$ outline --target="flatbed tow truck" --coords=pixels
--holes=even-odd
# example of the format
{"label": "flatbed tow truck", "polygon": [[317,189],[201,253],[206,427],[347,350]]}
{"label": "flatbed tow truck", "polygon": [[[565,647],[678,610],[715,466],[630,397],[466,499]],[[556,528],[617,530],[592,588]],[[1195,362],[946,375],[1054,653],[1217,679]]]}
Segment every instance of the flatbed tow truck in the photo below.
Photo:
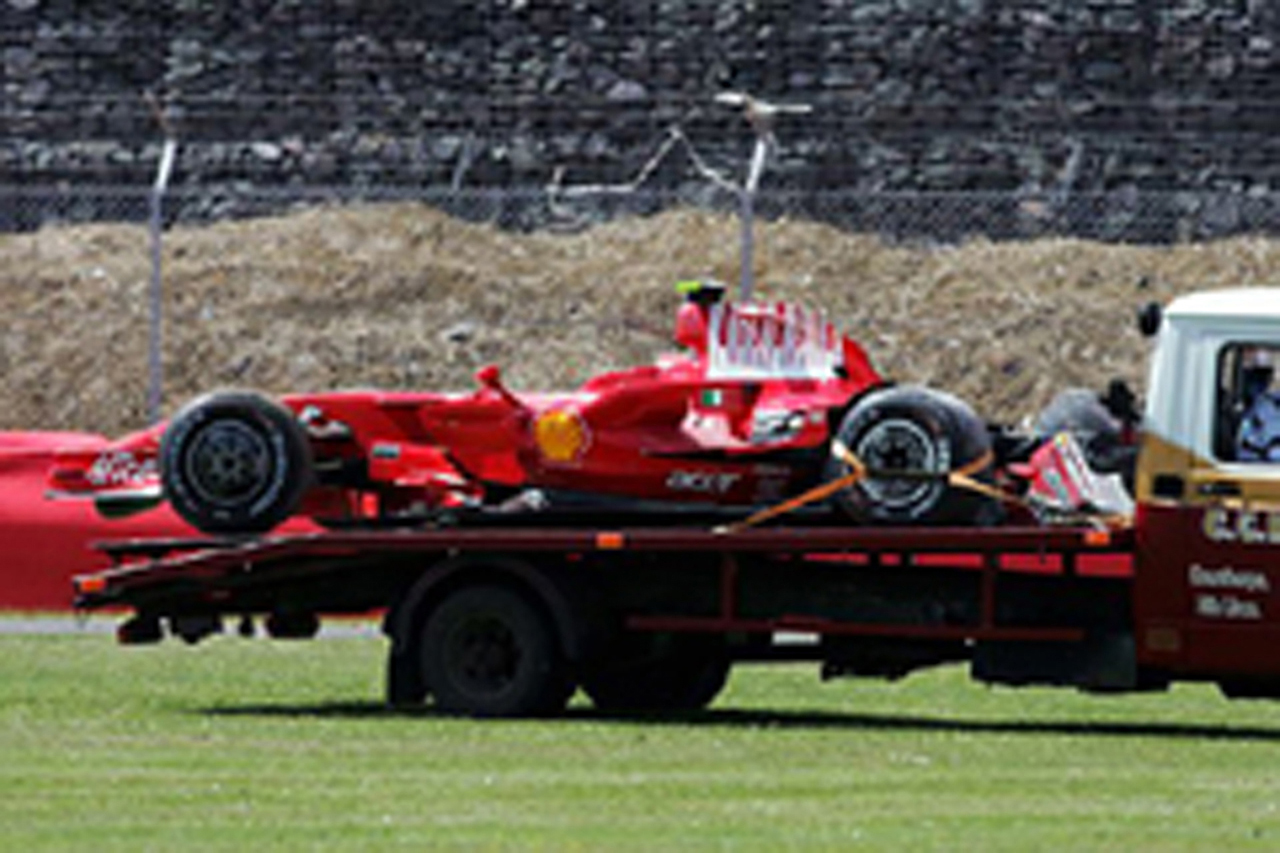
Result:
{"label": "flatbed tow truck", "polygon": [[926,666],[967,661],[974,678],[987,683],[1053,685],[1108,692],[1159,690],[1178,680],[1214,681],[1231,697],[1280,697],[1280,463],[1242,458],[1237,444],[1259,355],[1280,357],[1280,291],[1251,289],[1185,296],[1147,324],[1157,334],[1134,478],[1134,513],[1125,520],[957,527],[854,526],[799,512],[758,525],[644,515],[479,514],[463,523],[406,529],[356,529],[256,537],[123,541],[103,544],[116,567],[75,580],[78,607],[134,609],[117,634],[123,643],[155,642],[168,632],[195,642],[238,616],[246,633],[260,617],[271,637],[313,637],[321,615],[385,611],[388,703],[405,706],[431,699],[441,711],[482,716],[555,715],[580,686],[600,709],[658,712],[697,709],[713,701],[737,661],[815,660],[824,676],[901,677]]}

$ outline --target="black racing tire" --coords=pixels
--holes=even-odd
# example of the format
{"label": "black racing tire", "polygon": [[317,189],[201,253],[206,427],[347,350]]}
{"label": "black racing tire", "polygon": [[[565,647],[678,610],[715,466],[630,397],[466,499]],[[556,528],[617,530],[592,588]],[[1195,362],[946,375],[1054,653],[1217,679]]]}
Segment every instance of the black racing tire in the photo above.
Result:
{"label": "black racing tire", "polygon": [[553,626],[541,610],[517,591],[501,586],[462,587],[445,598],[431,613],[422,632],[419,649],[423,681],[434,698],[436,708],[445,713],[481,717],[523,717],[555,715],[563,711],[573,690]]}
{"label": "black racing tire", "polygon": [[645,648],[639,656],[595,668],[582,677],[582,687],[598,710],[606,712],[650,713],[655,712],[685,712],[701,710],[710,705],[726,685],[732,665],[719,638],[685,637],[663,638],[647,636],[640,642]]}
{"label": "black racing tire", "polygon": [[159,459],[163,494],[177,514],[198,530],[211,534],[252,534],[271,530],[294,513],[314,478],[309,442],[291,411],[257,394],[246,392],[219,392],[199,398],[182,409],[170,422],[162,436]]}
{"label": "black racing tire", "polygon": [[[1001,512],[997,501],[971,490],[948,485],[947,473],[965,469],[976,481],[991,482],[994,469],[990,431],[968,405],[951,395],[925,387],[903,386],[872,392],[854,405],[841,422],[835,437],[870,469],[914,471],[915,477],[868,477],[834,494],[834,504],[857,524],[916,525],[978,525],[994,522]],[[847,476],[851,469],[833,450],[824,467],[824,480],[828,482]]]}

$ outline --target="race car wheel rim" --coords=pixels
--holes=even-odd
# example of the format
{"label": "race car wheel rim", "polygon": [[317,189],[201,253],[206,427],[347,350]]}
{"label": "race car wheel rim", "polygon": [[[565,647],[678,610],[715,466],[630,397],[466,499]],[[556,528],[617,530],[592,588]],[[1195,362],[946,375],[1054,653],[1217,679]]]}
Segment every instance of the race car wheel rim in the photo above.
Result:
{"label": "race car wheel rim", "polygon": [[201,431],[192,442],[184,466],[188,483],[201,501],[224,507],[242,504],[256,496],[268,484],[271,465],[271,455],[269,443],[263,434],[242,421],[227,420],[214,422]]}
{"label": "race car wheel rim", "polygon": [[[893,418],[877,423],[863,435],[854,451],[867,467],[874,470],[903,471],[917,473],[936,473],[948,470],[948,460],[944,459],[945,449],[930,433],[912,420]],[[916,506],[929,506],[943,488],[940,480],[913,478],[869,478],[859,484],[867,496],[879,506],[894,510]]]}

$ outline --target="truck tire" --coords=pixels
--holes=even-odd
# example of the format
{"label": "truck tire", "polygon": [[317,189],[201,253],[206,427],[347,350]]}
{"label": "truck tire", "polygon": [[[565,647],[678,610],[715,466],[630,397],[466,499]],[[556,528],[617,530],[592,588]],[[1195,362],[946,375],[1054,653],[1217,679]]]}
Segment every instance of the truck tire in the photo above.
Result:
{"label": "truck tire", "polygon": [[385,695],[387,706],[392,709],[411,709],[422,705],[426,700],[428,692],[416,654],[408,654],[395,648],[393,640],[392,648],[388,653],[385,672]]}
{"label": "truck tire", "polygon": [[1224,697],[1231,700],[1252,699],[1262,699],[1273,700],[1280,699],[1280,681],[1273,678],[1244,676],[1223,679],[1218,682],[1219,689]]}
{"label": "truck tire", "polygon": [[204,396],[187,405],[171,420],[162,437],[159,457],[161,484],[165,498],[182,518],[202,532],[213,534],[261,533],[272,529],[295,512],[313,477],[309,442],[291,412],[255,393],[223,392]]}
{"label": "truck tire", "polygon": [[516,591],[500,586],[462,587],[448,596],[431,613],[422,632],[420,652],[423,679],[441,712],[479,717],[518,717],[552,715],[563,711],[572,691],[555,632],[542,612]]}
{"label": "truck tire", "polygon": [[[599,668],[583,676],[583,689],[598,710],[608,712],[677,712],[702,710],[712,703],[725,686],[730,670],[730,663],[719,640],[681,637],[670,647],[657,654],[651,654],[612,666]],[[651,646],[655,638],[645,638]]]}
{"label": "truck tire", "polygon": [[[963,469],[977,480],[990,481],[993,475],[992,443],[988,428],[966,404],[951,395],[928,388],[904,386],[875,392],[861,399],[845,416],[835,436],[869,469],[909,471],[911,477],[867,477],[834,495],[833,502],[856,523],[902,525],[984,524],[995,520],[1000,508],[996,502],[973,491],[949,486],[947,473]],[[849,465],[833,452],[824,469],[824,480],[831,481],[850,474]]]}

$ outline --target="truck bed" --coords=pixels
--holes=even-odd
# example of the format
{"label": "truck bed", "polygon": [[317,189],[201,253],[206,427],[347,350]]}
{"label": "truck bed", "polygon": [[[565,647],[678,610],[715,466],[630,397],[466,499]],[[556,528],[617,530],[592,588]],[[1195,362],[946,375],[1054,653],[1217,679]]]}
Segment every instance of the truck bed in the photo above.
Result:
{"label": "truck bed", "polygon": [[[802,595],[783,613],[761,605],[745,608],[753,578],[798,590],[818,583],[813,596],[822,597],[844,587],[854,597],[861,582],[873,579],[879,585],[951,577],[940,584],[978,585],[981,608],[966,625],[946,625],[945,635],[997,628],[998,590],[1060,579],[1101,579],[1124,582],[1132,572],[1132,531],[1071,527],[918,528],[809,526],[727,529],[662,526],[595,528],[504,525],[496,526],[332,531],[238,539],[145,539],[100,543],[115,565],[112,569],[75,578],[76,603],[78,608],[127,607],[158,615],[193,611],[229,613],[268,612],[281,606],[321,613],[365,612],[386,606],[425,567],[444,560],[520,558],[536,564],[548,561],[582,572],[614,575],[625,570],[633,585],[679,583],[683,573],[692,589],[711,572],[719,600],[714,607],[636,608],[629,620],[634,628],[698,630],[847,630],[860,619],[844,619],[835,607],[805,606]],[[942,626],[923,626],[936,633]]]}

